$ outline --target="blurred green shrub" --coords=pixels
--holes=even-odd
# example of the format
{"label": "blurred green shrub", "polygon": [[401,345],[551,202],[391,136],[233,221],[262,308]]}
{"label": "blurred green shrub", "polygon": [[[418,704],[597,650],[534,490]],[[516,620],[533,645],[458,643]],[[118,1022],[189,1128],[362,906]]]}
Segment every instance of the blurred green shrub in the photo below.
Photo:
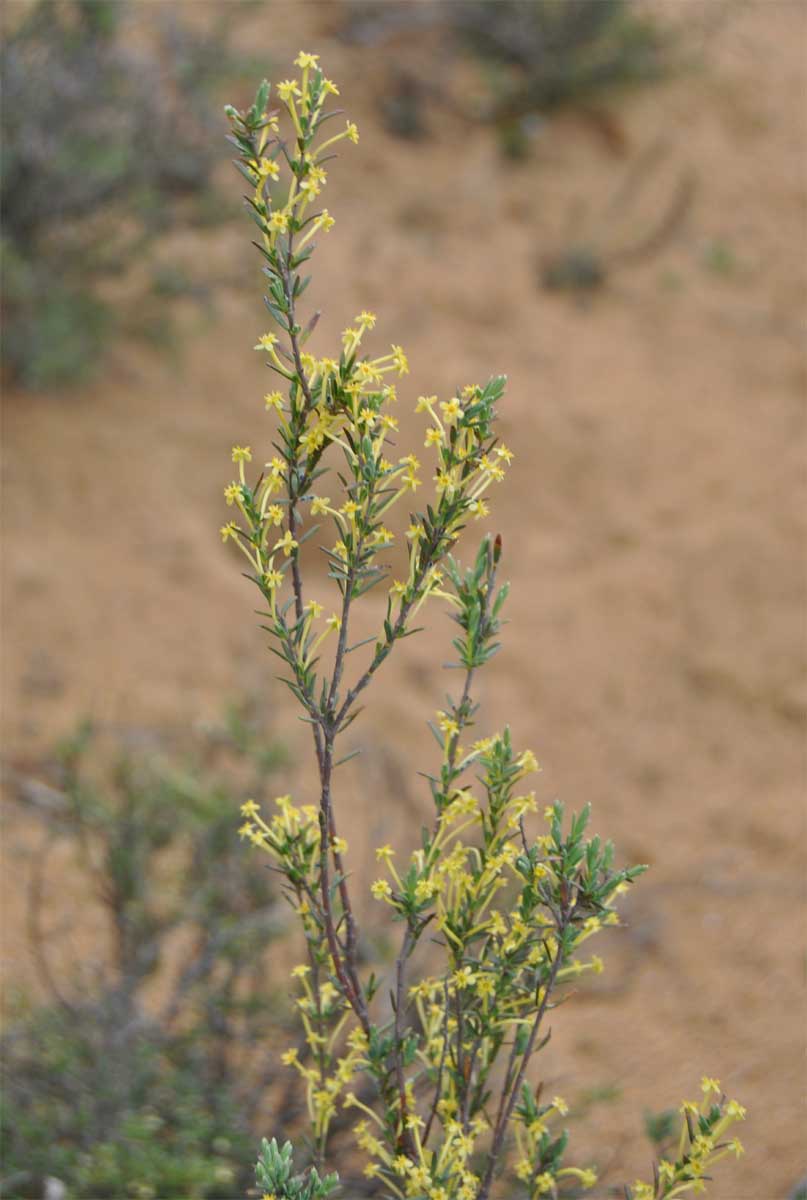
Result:
{"label": "blurred green shrub", "polygon": [[494,109],[496,115],[524,115],[531,112],[546,112],[570,102],[577,102],[614,85],[637,82],[657,77],[662,67],[665,42],[657,25],[639,13],[631,0],[466,0],[445,9],[456,31],[485,59],[517,68],[507,83],[500,81]]}
{"label": "blurred green shrub", "polygon": [[94,368],[116,324],[116,310],[103,296],[103,286],[141,258],[154,235],[171,223],[179,197],[205,194],[215,159],[211,132],[217,120],[211,94],[214,83],[237,65],[226,49],[230,22],[243,5],[223,5],[221,19],[201,33],[178,21],[171,5],[144,9],[125,0],[38,0],[29,9],[7,10],[0,59],[4,98],[0,119],[2,235],[0,246],[3,276],[4,366],[7,375],[24,386],[45,387],[82,378]]}
{"label": "blurred green shrub", "polygon": [[[369,3],[365,1],[347,5],[345,35],[364,44],[377,43],[405,31],[441,31],[458,44],[470,49],[485,66],[485,96],[480,110],[475,115],[494,124],[502,149],[509,157],[520,157],[527,147],[529,119],[536,114],[546,114],[565,105],[586,103],[605,90],[658,78],[669,66],[672,33],[638,9],[633,0],[427,0],[414,6],[405,2]],[[428,102],[429,89],[425,75],[418,89],[410,76],[401,76],[390,120],[389,99],[385,97],[385,118],[391,131],[412,137],[412,129],[422,133],[425,124],[420,108]]]}
{"label": "blurred green shrub", "polygon": [[[110,753],[88,725],[60,748],[54,767],[55,787],[21,785],[20,792],[44,817],[46,835],[31,865],[28,926],[33,954],[52,1000],[32,1010],[16,1000],[2,1046],[3,1064],[0,1193],[11,1200],[43,1196],[47,1177],[62,1181],[67,1199],[220,1200],[244,1193],[252,1180],[251,1161],[258,1110],[274,1080],[271,1055],[283,1020],[266,981],[266,951],[281,932],[285,913],[269,871],[256,865],[232,836],[240,796],[259,792],[282,755],[259,736],[243,709],[232,709],[226,728],[205,738],[192,763],[114,747]],[[82,967],[67,973],[56,965],[58,945],[70,931],[45,929],[64,908],[60,879],[65,845],[79,870],[88,899],[100,905],[110,934],[109,947],[91,949]]]}

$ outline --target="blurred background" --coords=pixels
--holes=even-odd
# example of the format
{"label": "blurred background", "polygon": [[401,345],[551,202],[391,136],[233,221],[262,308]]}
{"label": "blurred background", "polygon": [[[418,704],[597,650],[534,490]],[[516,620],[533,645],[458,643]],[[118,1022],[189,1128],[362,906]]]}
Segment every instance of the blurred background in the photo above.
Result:
{"label": "blurred background", "polygon": [[[710,1073],[747,1106],[746,1158],[720,1175],[714,1200],[772,1200],[804,1194],[804,727],[806,636],[804,578],[807,7],[799,0],[449,0],[363,0],[7,1],[2,10],[3,622],[3,1137],[0,1194],[6,1197],[221,1200],[246,1194],[258,1135],[292,1135],[303,1118],[295,1076],[276,1057],[299,1036],[289,1009],[286,968],[295,954],[286,911],[270,873],[234,837],[241,801],[312,788],[307,732],[279,684],[237,562],[218,537],[233,442],[269,448],[265,368],[250,348],[266,327],[259,268],[224,140],[223,101],[245,107],[261,77],[286,78],[299,48],[319,53],[362,140],[330,168],[328,205],[338,225],[318,249],[310,294],[323,354],[359,308],[378,311],[377,345],[401,342],[411,359],[401,401],[508,373],[502,435],[517,457],[492,511],[512,586],[504,649],[481,678],[480,735],[505,722],[541,759],[539,801],[593,802],[595,829],[615,838],[622,860],[652,864],[602,951],[608,966],[557,1015],[541,1078],[570,1102],[573,1161],[600,1167],[599,1196],[619,1195],[668,1137],[666,1111]],[[435,604],[427,630],[398,651],[350,738],[364,753],[345,767],[337,800],[355,874],[369,879],[374,844],[406,841],[429,807],[417,770],[432,766],[427,719],[444,701],[449,624]],[[383,962],[390,949],[370,928],[364,956]],[[382,615],[372,592],[364,615],[369,633]],[[345,1194],[373,1194],[358,1179]]]}

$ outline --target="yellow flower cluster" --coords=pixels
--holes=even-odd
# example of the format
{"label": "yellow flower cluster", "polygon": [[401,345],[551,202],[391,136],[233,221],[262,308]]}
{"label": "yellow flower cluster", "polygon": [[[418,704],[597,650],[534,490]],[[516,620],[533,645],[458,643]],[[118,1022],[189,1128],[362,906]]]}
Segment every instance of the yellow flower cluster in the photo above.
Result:
{"label": "yellow flower cluster", "polygon": [[405,1127],[412,1137],[413,1151],[411,1155],[394,1154],[371,1132],[367,1121],[361,1121],[354,1129],[357,1143],[371,1159],[363,1171],[370,1178],[381,1177],[397,1197],[425,1196],[432,1200],[475,1200],[480,1183],[479,1176],[470,1169],[469,1163],[475,1153],[480,1136],[488,1133],[488,1123],[483,1116],[474,1117],[465,1128],[443,1107],[444,1121],[443,1140],[438,1150],[427,1149],[422,1141],[423,1119],[413,1112],[406,1120]]}
{"label": "yellow flower cluster", "polygon": [[304,993],[297,1003],[305,1031],[305,1039],[311,1051],[313,1065],[307,1066],[301,1062],[296,1048],[291,1048],[281,1056],[282,1063],[296,1069],[305,1084],[308,1113],[318,1144],[324,1144],[332,1120],[336,1113],[340,1098],[367,1062],[367,1038],[361,1029],[353,1028],[344,1044],[344,1053],[338,1053],[348,1016],[337,990],[331,982],[312,981],[309,967],[297,967],[291,974],[302,981]]}
{"label": "yellow flower cluster", "polygon": [[701,1194],[706,1191],[706,1184],[715,1165],[730,1155],[738,1158],[745,1152],[739,1137],[726,1138],[727,1132],[734,1123],[745,1119],[746,1109],[735,1100],[727,1100],[722,1094],[719,1080],[704,1076],[701,1082],[702,1098],[700,1102],[685,1100],[680,1107],[682,1122],[676,1160],[662,1159],[657,1166],[658,1186],[638,1179],[630,1190],[633,1200],[671,1200],[688,1193]]}

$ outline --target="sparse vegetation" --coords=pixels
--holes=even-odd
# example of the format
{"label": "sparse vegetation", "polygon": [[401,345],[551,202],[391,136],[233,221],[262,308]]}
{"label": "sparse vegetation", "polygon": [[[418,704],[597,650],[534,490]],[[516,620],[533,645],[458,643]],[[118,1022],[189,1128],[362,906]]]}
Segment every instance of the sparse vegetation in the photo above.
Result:
{"label": "sparse vegetation", "polygon": [[2,301],[5,375],[28,387],[41,388],[82,379],[95,369],[115,329],[142,327],[145,301],[156,310],[148,328],[159,328],[164,341],[170,312],[165,299],[140,288],[136,300],[110,302],[109,290],[131,266],[142,263],[157,234],[169,227],[181,199],[201,196],[208,189],[214,160],[212,86],[234,64],[226,49],[228,26],[240,5],[227,6],[220,21],[205,34],[194,33],[166,8],[146,39],[132,37],[137,9],[126,0],[38,0],[29,8],[8,5],[0,63],[4,95],[0,125],[2,152]]}
{"label": "sparse vegetation", "polygon": [[[19,780],[19,791],[43,823],[44,837],[31,862],[28,923],[32,954],[49,1000],[33,1006],[17,998],[3,1040],[1,1194],[9,1200],[41,1200],[46,1177],[59,1180],[70,1200],[226,1200],[245,1191],[251,1174],[244,1169],[254,1144],[258,1110],[277,1074],[272,1048],[283,1013],[266,985],[266,952],[282,931],[282,914],[270,871],[245,859],[230,835],[238,788],[261,786],[278,761],[279,749],[257,738],[241,710],[233,710],[226,729],[194,743],[195,756],[151,752],[141,743],[126,750],[85,726],[59,749],[48,784]],[[107,936],[80,971],[66,968],[63,947],[71,929],[53,919],[65,869],[64,850],[89,903],[102,913]]]}

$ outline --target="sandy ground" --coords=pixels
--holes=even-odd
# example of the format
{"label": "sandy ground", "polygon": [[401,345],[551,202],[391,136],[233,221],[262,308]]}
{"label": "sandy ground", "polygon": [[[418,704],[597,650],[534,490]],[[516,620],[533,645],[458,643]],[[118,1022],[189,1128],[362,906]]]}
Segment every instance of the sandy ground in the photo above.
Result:
{"label": "sandy ground", "polygon": [[[611,1183],[648,1171],[640,1115],[694,1093],[702,1071],[716,1076],[749,1107],[746,1159],[720,1173],[715,1200],[780,1200],[804,1173],[804,666],[804,414],[806,6],[770,0],[737,7],[708,50],[706,66],[608,105],[626,140],[622,158],[578,118],[564,117],[544,126],[523,166],[503,165],[489,132],[431,107],[428,141],[396,141],[381,128],[374,94],[393,51],[358,51],[328,36],[328,5],[275,5],[247,31],[281,69],[300,45],[320,51],[362,133],[361,145],[332,166],[328,205],[338,224],[318,254],[312,294],[323,311],[315,346],[325,354],[359,307],[380,312],[375,345],[401,341],[413,368],[401,391],[403,415],[420,392],[439,393],[503,370],[510,378],[502,434],[518,453],[489,527],[502,532],[512,593],[505,647],[482,679],[480,731],[509,720],[517,740],[542,758],[539,798],[593,803],[596,829],[614,837],[623,858],[653,866],[629,902],[630,928],[604,946],[608,970],[560,1012],[541,1066],[548,1085],[586,1110],[573,1126],[576,1162],[599,1161]],[[217,534],[232,442],[269,447],[265,370],[250,348],[265,325],[247,222],[205,236],[205,268],[219,285],[217,317],[175,366],[133,345],[118,349],[100,379],[76,394],[5,395],[3,557],[4,621],[3,732],[5,760],[24,766],[86,712],[120,727],[190,725],[219,715],[224,698],[250,693],[263,699],[268,722],[303,758],[309,749],[253,619],[254,598]],[[424,723],[444,697],[449,624],[435,605],[427,632],[399,647],[352,739],[354,745],[386,744],[395,774],[378,752],[346,773],[337,802],[360,867],[365,838],[404,840],[413,814],[428,811],[415,771],[432,764],[433,744]],[[560,249],[573,213],[598,218],[635,156],[662,135],[670,147],[660,175],[631,212],[602,218],[598,235],[607,245],[642,229],[682,171],[695,172],[695,196],[683,224],[658,256],[615,273],[587,305],[537,287],[537,260]],[[5,949],[16,977],[31,973],[16,923],[22,872],[7,864]],[[5,843],[9,859],[31,831],[9,805]],[[198,234],[176,237],[174,255],[199,261]],[[591,1104],[593,1089],[616,1090],[618,1100]],[[61,892],[60,904],[81,904],[79,885]],[[378,622],[379,602],[367,600],[366,629]]]}

